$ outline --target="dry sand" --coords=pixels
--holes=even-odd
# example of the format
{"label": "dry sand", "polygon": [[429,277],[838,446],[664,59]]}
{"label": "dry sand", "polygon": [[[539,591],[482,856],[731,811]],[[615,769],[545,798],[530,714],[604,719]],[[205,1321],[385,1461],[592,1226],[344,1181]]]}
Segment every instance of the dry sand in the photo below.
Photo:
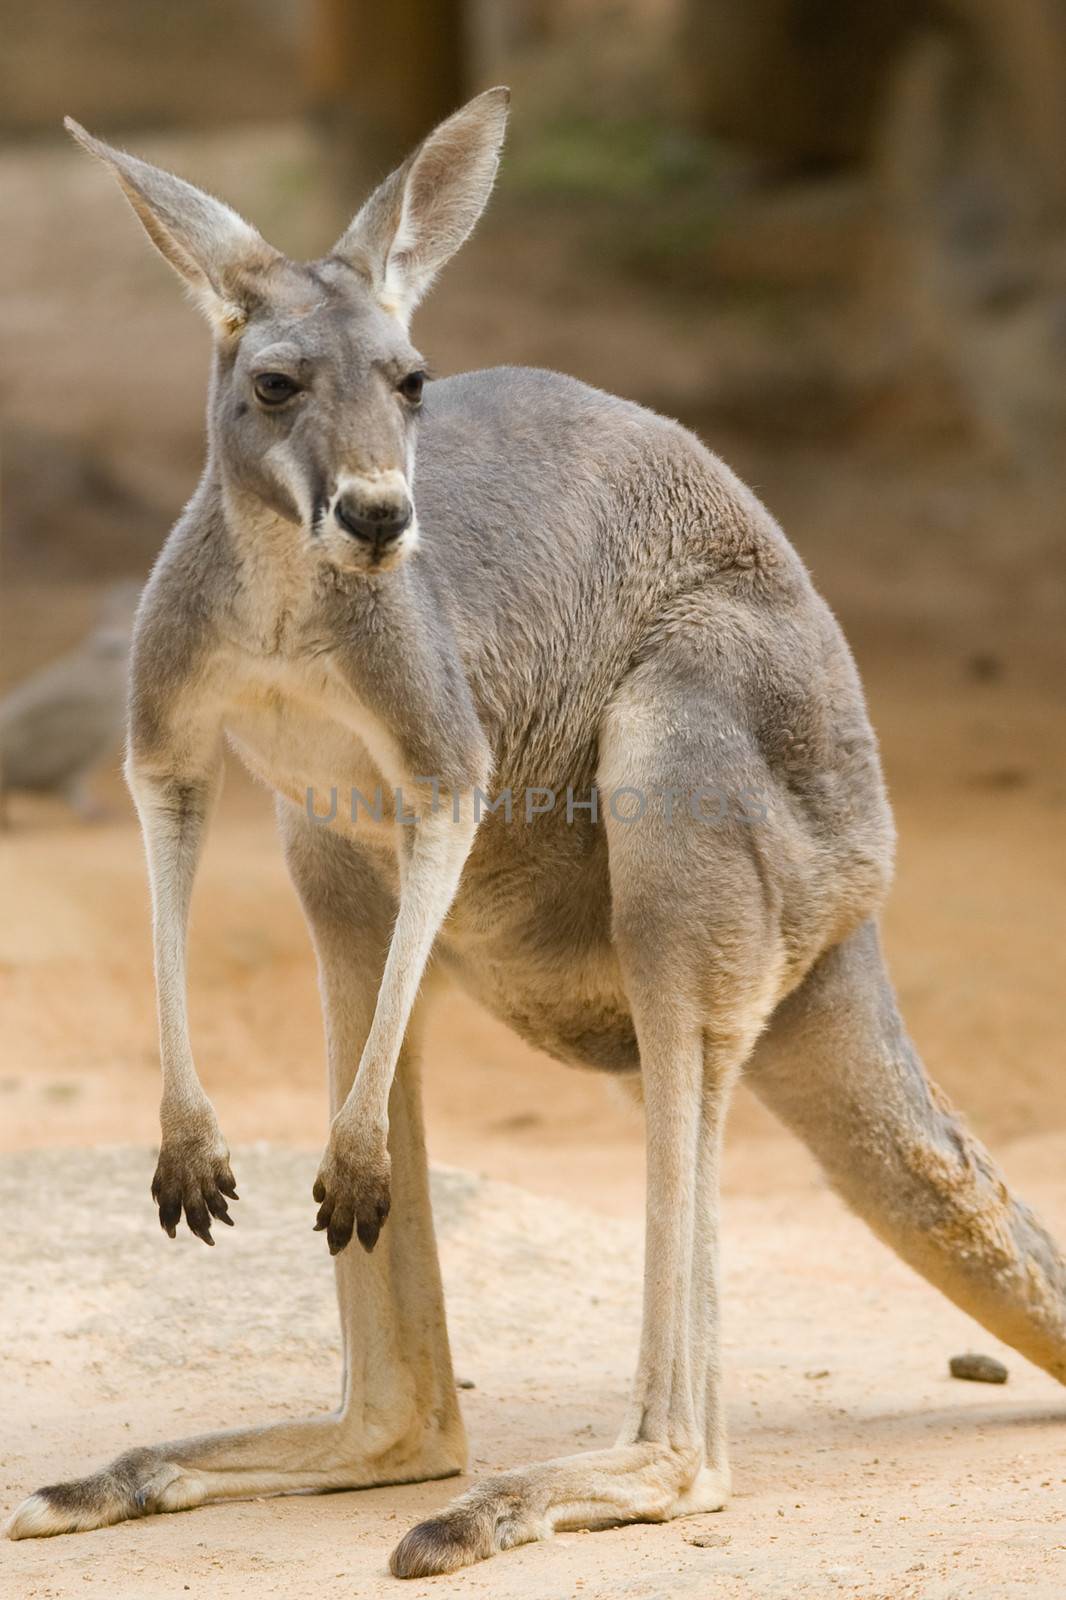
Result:
{"label": "dry sand", "polygon": [[[1066,1587],[1064,1405],[1050,1381],[980,1335],[1012,1368],[1006,1391],[952,1381],[946,1357],[974,1340],[972,1325],[883,1252],[826,1194],[780,1191],[730,1197],[727,1207],[728,1389],[737,1496],[725,1514],[554,1539],[447,1578],[410,1585],[410,1593],[529,1597],[803,1596],[952,1597],[1060,1596]],[[189,1238],[172,1246],[145,1215],[151,1152],[122,1147],[6,1157],[0,1175],[8,1234],[3,1349],[6,1431],[5,1499],[58,1472],[76,1471],[138,1440],[330,1408],[339,1374],[329,1264],[307,1218],[315,1155],[260,1147],[236,1151],[242,1191],[240,1227],[211,1253]],[[445,1168],[434,1185],[458,1375],[477,1386],[463,1396],[476,1472],[609,1442],[623,1402],[637,1332],[639,1235],[634,1225]],[[236,1504],[2,1549],[3,1594],[38,1600],[106,1592],[110,1600],[196,1595],[223,1600],[269,1594],[300,1600],[400,1592],[384,1571],[388,1550],[408,1525],[443,1503],[456,1486],[443,1484]],[[1066,1187],[1032,1172],[1030,1190],[1066,1227]],[[707,1532],[724,1536],[713,1549],[692,1543]]]}

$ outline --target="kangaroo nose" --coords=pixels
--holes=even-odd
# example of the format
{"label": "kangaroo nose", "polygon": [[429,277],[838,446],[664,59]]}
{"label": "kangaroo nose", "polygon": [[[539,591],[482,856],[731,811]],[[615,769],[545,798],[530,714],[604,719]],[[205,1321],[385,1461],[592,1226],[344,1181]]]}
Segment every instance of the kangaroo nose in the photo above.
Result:
{"label": "kangaroo nose", "polygon": [[334,509],[334,516],[339,525],[352,536],[381,548],[395,542],[411,523],[413,506],[405,499],[399,503],[394,500],[375,502],[367,502],[347,492],[338,497]]}

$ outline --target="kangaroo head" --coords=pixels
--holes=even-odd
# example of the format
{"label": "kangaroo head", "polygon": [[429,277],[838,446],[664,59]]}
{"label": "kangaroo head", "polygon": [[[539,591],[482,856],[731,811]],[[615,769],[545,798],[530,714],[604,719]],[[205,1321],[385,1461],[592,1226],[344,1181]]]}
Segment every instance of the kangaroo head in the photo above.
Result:
{"label": "kangaroo head", "polygon": [[439,126],[369,198],[328,256],[303,264],[285,258],[229,207],[186,182],[95,139],[68,117],[66,126],[79,143],[111,168],[153,243],[185,281],[214,330],[215,350],[208,423],[212,452],[229,504],[258,501],[290,525],[295,542],[348,570],[378,572],[396,564],[416,546],[417,526],[412,487],[416,423],[422,400],[424,363],[408,337],[409,318],[440,268],[470,234],[490,194],[505,129],[509,91],[497,88],[480,95]]}

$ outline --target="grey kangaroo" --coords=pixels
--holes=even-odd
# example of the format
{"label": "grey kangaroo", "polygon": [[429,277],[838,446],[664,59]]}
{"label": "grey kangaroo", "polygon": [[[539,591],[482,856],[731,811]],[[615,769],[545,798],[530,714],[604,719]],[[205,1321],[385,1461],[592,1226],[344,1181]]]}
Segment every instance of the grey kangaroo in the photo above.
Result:
{"label": "grey kangaroo", "polygon": [[551,372],[502,368],[430,383],[406,330],[416,302],[479,218],[497,170],[508,95],[494,88],[445,121],[369,199],[333,250],[311,265],[286,260],[224,204],[70,126],[115,175],[155,245],[188,283],[216,330],[206,472],[156,565],[139,610],[133,650],[128,775],[145,835],[152,895],[163,1080],[161,1150],[152,1192],[168,1234],[184,1219],[206,1243],[235,1195],[226,1144],[194,1068],[186,1020],[185,943],[190,892],[227,741],[275,792],[283,846],[317,952],[327,1029],[333,1123],[313,1194],[337,1272],[346,1355],[341,1406],[332,1414],[133,1449],[94,1476],[39,1489],[13,1516],[13,1537],[55,1534],[232,1497],[401,1483],[460,1474],[466,1464],[431,1219],[419,1094],[419,1039],[425,1008],[441,984],[454,981],[534,1044],[563,1060],[626,1076],[641,1088],[647,1131],[646,1262],[642,1337],[631,1399],[614,1446],[509,1471],[479,1484],[404,1536],[390,1558],[396,1576],[439,1574],[561,1529],[667,1518],[723,1507],[729,1492],[719,1335],[717,1196],[723,1120],[738,1073],[813,1148],[840,1194],[908,1261],[1000,1338],[1066,1381],[1066,1261],[926,1077],[899,1019],[874,923],[890,878],[894,834],[857,671],[839,629],[772,517],[726,467],[678,424]]}

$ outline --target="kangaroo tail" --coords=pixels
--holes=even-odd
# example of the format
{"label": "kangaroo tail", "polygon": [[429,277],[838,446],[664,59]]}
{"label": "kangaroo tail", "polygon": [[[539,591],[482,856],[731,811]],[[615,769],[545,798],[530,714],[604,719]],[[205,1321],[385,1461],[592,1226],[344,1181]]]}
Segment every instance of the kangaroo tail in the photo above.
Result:
{"label": "kangaroo tail", "polygon": [[821,958],[800,987],[780,1005],[751,1062],[747,1080],[772,1111],[808,1144],[840,1196],[906,1261],[993,1334],[1066,1384],[1066,1259],[1035,1215],[1011,1194],[996,1165],[927,1076],[903,1026],[881,954],[876,928],[871,922]]}

